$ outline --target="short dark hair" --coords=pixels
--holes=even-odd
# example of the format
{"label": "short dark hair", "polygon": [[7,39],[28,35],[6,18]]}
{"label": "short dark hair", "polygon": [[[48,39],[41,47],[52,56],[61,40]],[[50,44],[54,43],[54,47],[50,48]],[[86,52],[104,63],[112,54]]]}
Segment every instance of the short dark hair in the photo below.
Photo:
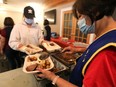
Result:
{"label": "short dark hair", "polygon": [[49,25],[49,22],[46,18],[44,21],[44,25]]}
{"label": "short dark hair", "polygon": [[73,11],[74,15],[78,20],[78,16],[77,11],[81,14],[88,15],[90,17],[92,21],[95,21],[100,19],[104,16],[112,16],[113,13],[116,6],[116,0],[76,0],[76,1],[73,6]]}
{"label": "short dark hair", "polygon": [[10,17],[5,17],[4,21],[4,25],[7,26],[14,26],[14,22],[12,18]]}

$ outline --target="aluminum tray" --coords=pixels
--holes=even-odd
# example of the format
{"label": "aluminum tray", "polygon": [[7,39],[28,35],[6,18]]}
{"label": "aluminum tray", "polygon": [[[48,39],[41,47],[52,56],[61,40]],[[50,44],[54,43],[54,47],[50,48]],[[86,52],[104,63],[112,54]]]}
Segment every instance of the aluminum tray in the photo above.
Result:
{"label": "aluminum tray", "polygon": [[57,74],[68,69],[70,69],[62,63],[58,61],[58,60],[53,57],[51,57],[52,60],[54,64],[54,67],[50,70],[53,72]]}
{"label": "aluminum tray", "polygon": [[73,54],[75,55],[71,55],[69,56],[73,58],[69,59],[68,59],[63,56],[65,54],[60,52],[61,51],[55,51],[57,52],[53,52],[52,51],[51,56],[55,58],[62,63],[67,66],[70,66],[75,64],[76,59],[78,59],[81,55],[79,53]]}

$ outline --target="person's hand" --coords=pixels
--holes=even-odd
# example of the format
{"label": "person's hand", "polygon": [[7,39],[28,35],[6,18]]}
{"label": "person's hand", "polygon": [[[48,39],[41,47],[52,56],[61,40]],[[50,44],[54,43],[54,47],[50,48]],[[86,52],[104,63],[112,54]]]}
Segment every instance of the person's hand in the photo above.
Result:
{"label": "person's hand", "polygon": [[43,74],[36,74],[37,76],[42,78],[46,78],[52,81],[56,76],[53,72],[43,69],[39,68],[37,69]]}
{"label": "person's hand", "polygon": [[69,46],[69,47],[64,48],[62,51],[63,52],[67,54],[72,54],[76,52],[75,49],[75,48]]}

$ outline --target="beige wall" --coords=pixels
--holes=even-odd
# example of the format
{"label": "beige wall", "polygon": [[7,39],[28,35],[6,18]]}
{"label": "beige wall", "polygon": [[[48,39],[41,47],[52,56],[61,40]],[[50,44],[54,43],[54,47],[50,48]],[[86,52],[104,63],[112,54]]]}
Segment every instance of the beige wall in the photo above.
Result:
{"label": "beige wall", "polygon": [[60,31],[63,31],[61,30],[61,26],[62,26],[60,22],[62,21],[61,17],[61,13],[62,9],[66,9],[67,8],[72,7],[72,6],[74,2],[64,5],[58,6],[53,8],[47,9],[44,10],[46,11],[50,11],[48,10],[56,9],[57,12],[56,17],[56,24],[52,25],[50,25],[52,30],[52,32],[56,32],[61,35]]}
{"label": "beige wall", "polygon": [[15,24],[21,21],[22,19],[22,13],[18,12],[6,11],[0,11],[0,28],[3,28],[4,26],[3,22],[4,24],[4,18],[7,17],[12,17],[15,23]]}

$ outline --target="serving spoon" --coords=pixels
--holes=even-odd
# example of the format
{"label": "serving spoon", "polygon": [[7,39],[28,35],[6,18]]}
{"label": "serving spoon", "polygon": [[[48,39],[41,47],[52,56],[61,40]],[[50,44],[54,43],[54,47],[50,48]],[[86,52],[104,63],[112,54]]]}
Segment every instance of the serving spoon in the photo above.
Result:
{"label": "serving spoon", "polygon": [[39,58],[40,60],[44,60],[48,58],[50,56],[47,52],[43,52],[40,56]]}

